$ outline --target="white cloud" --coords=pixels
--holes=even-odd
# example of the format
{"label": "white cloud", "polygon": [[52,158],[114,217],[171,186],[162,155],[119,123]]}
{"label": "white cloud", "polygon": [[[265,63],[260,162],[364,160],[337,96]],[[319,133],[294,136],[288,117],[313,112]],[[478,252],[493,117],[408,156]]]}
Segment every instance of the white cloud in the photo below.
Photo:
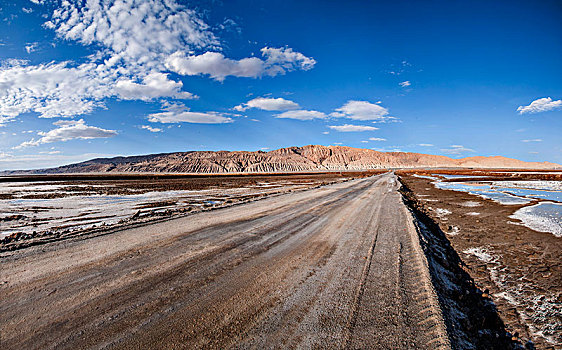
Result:
{"label": "white cloud", "polygon": [[388,147],[378,148],[370,148],[372,149],[381,152],[402,152],[401,146],[386,146]]}
{"label": "white cloud", "polygon": [[447,154],[455,155],[459,155],[463,153],[471,152],[475,152],[473,149],[467,148],[461,145],[451,145],[450,148],[442,149],[440,150],[443,152]]}
{"label": "white cloud", "polygon": [[106,64],[111,65],[121,64],[127,70],[144,72],[147,68],[161,70],[166,58],[177,51],[190,50],[210,47],[217,48],[219,44],[218,40],[209,29],[209,26],[200,19],[196,12],[169,0],[123,1],[96,1],[92,0],[78,3],[73,1],[63,1],[53,13],[51,20],[46,23],[47,27],[54,29],[59,37],[69,40],[77,41],[85,45],[97,44],[107,49]]}
{"label": "white cloud", "polygon": [[281,98],[271,98],[259,97],[251,100],[244,104],[239,105],[233,108],[238,111],[244,111],[251,108],[255,108],[268,111],[281,111],[292,110],[300,108],[298,104],[292,101]]}
{"label": "white cloud", "polygon": [[41,117],[69,117],[91,112],[95,107],[101,106],[100,100],[111,94],[103,76],[95,75],[95,65],[85,64],[78,67],[71,67],[68,62],[54,63],[31,66],[24,65],[20,62],[11,62],[0,67],[0,122],[10,120],[20,114],[33,111],[39,113]]}
{"label": "white cloud", "polygon": [[[80,43],[98,50],[81,62],[65,61],[32,65],[20,60],[6,60],[0,64],[0,125],[14,119],[21,114],[31,112],[38,113],[40,117],[69,117],[91,113],[95,108],[104,108],[105,99],[111,98],[146,101],[159,98],[188,99],[196,97],[190,93],[183,90],[183,82],[169,78],[169,68],[180,74],[182,69],[177,70],[169,63],[180,58],[193,59],[199,63],[189,67],[182,67],[180,59],[178,68],[186,68],[185,75],[208,74],[219,80],[228,75],[259,77],[266,75],[272,76],[298,69],[307,70],[314,66],[315,60],[288,48],[262,48],[262,58],[251,57],[240,60],[231,60],[218,53],[221,49],[219,41],[196,12],[171,0],[156,0],[134,1],[130,0],[108,1],[88,0],[83,2],[63,1],[45,8],[54,9],[50,18],[43,27],[53,29],[59,38]],[[30,52],[35,48],[32,44],[25,48]],[[35,0],[36,5],[45,1]]]}
{"label": "white cloud", "polygon": [[418,145],[418,146],[425,147],[430,147],[434,146],[433,144],[423,143],[419,144]]}
{"label": "white cloud", "polygon": [[556,100],[554,101],[549,97],[545,98],[541,98],[534,101],[530,104],[526,106],[520,106],[516,109],[520,114],[531,113],[536,113],[550,111],[562,108],[562,100]]}
{"label": "white cloud", "polygon": [[520,141],[526,143],[533,142],[541,142],[544,140],[540,139],[524,139],[526,140],[522,140]]}
{"label": "white cloud", "polygon": [[327,135],[331,133],[327,131],[323,131],[325,132],[322,132],[322,134]]}
{"label": "white cloud", "polygon": [[318,111],[310,110],[296,110],[292,111],[287,111],[282,113],[275,116],[277,118],[294,119],[301,120],[324,119],[327,117],[324,113]]}
{"label": "white cloud", "polygon": [[204,124],[216,124],[229,123],[233,122],[233,119],[224,116],[223,114],[214,112],[191,112],[185,105],[177,103],[164,103],[164,112],[156,113],[148,115],[148,121],[156,123],[180,123],[182,122]]}
{"label": "white cloud", "polygon": [[147,130],[154,133],[161,132],[162,132],[162,129],[160,128],[155,128],[151,126],[147,125],[141,125],[140,128],[143,129]]}
{"label": "white cloud", "polygon": [[77,139],[84,139],[107,138],[117,135],[116,130],[108,130],[97,127],[86,125],[83,119],[77,120],[79,121],[71,120],[59,121],[52,124],[59,126],[58,128],[45,132],[39,132],[38,135],[43,137],[37,140],[32,140],[24,142],[18,146],[14,147],[14,149],[19,149],[31,146],[37,146],[41,144],[56,142],[62,142]]}
{"label": "white cloud", "polygon": [[257,78],[264,76],[272,76],[281,75],[297,69],[308,70],[312,68],[316,62],[314,59],[307,57],[300,53],[294,51],[290,48],[265,48],[260,49],[264,60],[256,57],[244,58],[239,60],[235,60],[227,58],[221,53],[217,52],[209,52],[199,55],[186,55],[185,52],[179,51],[169,56],[166,60],[166,67],[172,71],[182,75],[208,75],[212,78],[222,82],[228,76]]}
{"label": "white cloud", "polygon": [[273,76],[279,74],[285,74],[285,72],[297,69],[305,70],[306,71],[311,69],[315,66],[316,62],[313,58],[308,57],[287,47],[283,48],[271,48],[265,47],[260,50],[263,56],[266,58],[267,74]]}
{"label": "white cloud", "polygon": [[402,81],[404,82],[400,82],[399,85],[402,87],[407,87],[411,86],[411,82],[409,81]]}
{"label": "white cloud", "polygon": [[366,120],[381,121],[386,121],[390,119],[395,119],[397,118],[387,116],[389,113],[387,109],[377,104],[371,103],[367,101],[362,101],[350,100],[341,107],[335,110],[335,112],[330,114],[330,116],[338,118],[343,117],[355,120],[368,121]]}
{"label": "white cloud", "polygon": [[29,43],[29,44],[25,46],[25,49],[28,54],[33,52],[36,51],[38,44],[39,43],[35,42],[33,43]]}
{"label": "white cloud", "polygon": [[345,125],[341,125],[333,126],[335,125],[327,126],[330,128],[340,132],[354,132],[371,131],[378,130],[378,128],[370,126],[343,124]]}
{"label": "white cloud", "polygon": [[144,77],[142,84],[140,84],[128,79],[124,79],[117,81],[115,88],[117,95],[124,99],[133,100],[137,99],[147,101],[155,98],[168,97],[172,97],[180,99],[192,99],[197,97],[192,94],[181,90],[183,85],[181,81],[176,82],[168,79],[168,75],[163,73],[153,72]]}
{"label": "white cloud", "polygon": [[367,143],[370,142],[366,140],[362,140],[361,143]]}
{"label": "white cloud", "polygon": [[388,141],[384,138],[373,137],[368,139],[371,141]]}
{"label": "white cloud", "polygon": [[169,80],[167,74],[155,72],[147,74],[141,82],[134,82],[134,78],[122,77],[116,78],[113,72],[100,67],[94,63],[87,63],[75,66],[68,62],[43,64],[28,66],[21,62],[17,61],[0,66],[0,123],[8,121],[21,114],[29,112],[37,112],[41,118],[69,117],[91,113],[96,108],[104,107],[103,100],[109,97],[114,97],[128,100],[133,99],[138,99],[147,101],[155,98],[168,97],[187,99],[197,97],[189,93],[181,90],[183,85],[181,81]]}
{"label": "white cloud", "polygon": [[86,1],[82,4],[64,1],[54,10],[50,21],[44,26],[54,29],[59,37],[80,42],[85,45],[96,44],[101,48],[84,63],[64,62],[42,64],[29,66],[25,62],[11,61],[0,66],[0,123],[8,121],[23,113],[36,111],[42,117],[67,117],[90,113],[95,108],[103,107],[103,100],[110,97],[147,100],[160,97],[191,98],[191,94],[182,91],[182,82],[169,80],[163,72],[165,68],[162,62],[166,57],[180,49],[190,49],[217,45],[217,40],[208,30],[208,26],[198,18],[194,12],[177,5],[173,1],[150,0],[141,2],[125,1],[110,2]]}

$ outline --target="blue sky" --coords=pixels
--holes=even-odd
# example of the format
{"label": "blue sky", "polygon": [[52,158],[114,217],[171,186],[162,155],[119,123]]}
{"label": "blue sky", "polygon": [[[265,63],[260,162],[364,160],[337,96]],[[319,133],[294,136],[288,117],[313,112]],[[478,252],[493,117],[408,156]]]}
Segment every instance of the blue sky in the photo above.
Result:
{"label": "blue sky", "polygon": [[562,3],[558,1],[224,1],[183,1],[161,0],[10,1],[0,0],[0,170],[53,166],[101,156],[128,155],[195,150],[264,150],[309,144],[342,145],[380,150],[428,153],[456,157],[500,155],[531,161],[562,162]]}

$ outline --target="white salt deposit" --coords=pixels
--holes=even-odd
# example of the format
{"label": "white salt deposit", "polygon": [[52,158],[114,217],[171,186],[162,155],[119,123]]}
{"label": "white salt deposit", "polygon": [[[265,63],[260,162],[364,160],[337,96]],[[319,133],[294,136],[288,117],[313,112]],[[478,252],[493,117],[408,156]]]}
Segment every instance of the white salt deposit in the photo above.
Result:
{"label": "white salt deposit", "polygon": [[456,226],[452,226],[450,230],[446,233],[449,235],[454,236],[459,234],[460,232],[460,231],[459,227]]}
{"label": "white salt deposit", "polygon": [[473,201],[466,201],[460,204],[463,206],[466,207],[477,207],[483,205],[479,202]]}
{"label": "white salt deposit", "polygon": [[436,177],[431,176],[427,176],[415,174],[413,176],[415,177],[427,179],[434,180],[438,180],[438,178]]}
{"label": "white salt deposit", "polygon": [[496,259],[491,255],[485,247],[475,247],[464,250],[463,253],[468,255],[472,255],[484,262],[489,263],[495,262]]}
{"label": "white salt deposit", "polygon": [[440,208],[436,208],[435,210],[438,216],[443,216],[451,214],[452,212],[446,209]]}
{"label": "white salt deposit", "polygon": [[562,181],[554,181],[536,180],[534,181],[496,181],[492,182],[492,186],[517,188],[530,189],[546,190],[555,191],[562,191]]}
{"label": "white salt deposit", "polygon": [[519,219],[526,226],[536,231],[543,232],[548,232],[553,234],[557,237],[562,237],[562,203],[543,202],[532,206],[523,207],[510,216],[510,218]]}

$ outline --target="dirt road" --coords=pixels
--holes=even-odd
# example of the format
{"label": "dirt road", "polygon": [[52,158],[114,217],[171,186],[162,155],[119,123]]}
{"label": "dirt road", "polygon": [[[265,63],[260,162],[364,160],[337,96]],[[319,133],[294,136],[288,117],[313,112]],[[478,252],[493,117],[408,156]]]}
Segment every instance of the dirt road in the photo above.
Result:
{"label": "dirt road", "polygon": [[200,213],[181,218],[84,240],[64,241],[1,254],[0,319],[2,349],[103,348],[148,349],[215,348],[327,348],[429,349],[449,348],[445,327],[410,216],[397,191],[398,185],[394,175],[387,174],[290,194],[223,209]]}

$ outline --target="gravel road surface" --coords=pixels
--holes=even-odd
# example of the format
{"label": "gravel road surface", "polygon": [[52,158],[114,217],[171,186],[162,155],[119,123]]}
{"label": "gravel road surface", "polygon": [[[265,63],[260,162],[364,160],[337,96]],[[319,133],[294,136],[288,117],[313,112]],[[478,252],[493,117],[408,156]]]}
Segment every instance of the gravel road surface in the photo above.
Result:
{"label": "gravel road surface", "polygon": [[280,196],[81,240],[63,241],[0,254],[0,320],[2,349],[87,349],[113,348],[136,349],[231,348],[306,348],[440,349],[450,347],[444,323],[410,214],[402,202],[395,175],[391,173]]}

